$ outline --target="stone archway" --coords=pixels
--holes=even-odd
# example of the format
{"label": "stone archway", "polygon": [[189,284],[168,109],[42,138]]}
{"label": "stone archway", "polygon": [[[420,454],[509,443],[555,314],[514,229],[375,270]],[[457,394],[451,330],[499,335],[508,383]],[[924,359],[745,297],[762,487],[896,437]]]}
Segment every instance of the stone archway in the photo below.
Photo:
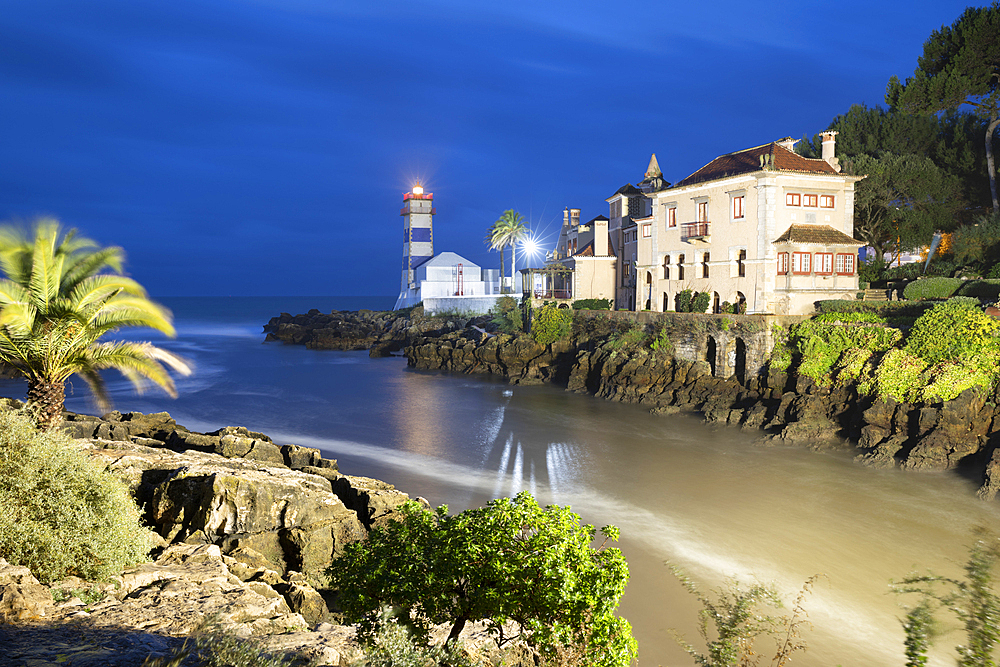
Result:
{"label": "stone archway", "polygon": [[745,386],[747,382],[747,347],[745,341],[741,338],[737,337],[735,343],[735,355],[734,372],[739,383]]}
{"label": "stone archway", "polygon": [[717,361],[717,354],[718,350],[717,343],[714,337],[708,335],[706,342],[706,350],[705,359],[710,365],[712,375],[716,377]]}

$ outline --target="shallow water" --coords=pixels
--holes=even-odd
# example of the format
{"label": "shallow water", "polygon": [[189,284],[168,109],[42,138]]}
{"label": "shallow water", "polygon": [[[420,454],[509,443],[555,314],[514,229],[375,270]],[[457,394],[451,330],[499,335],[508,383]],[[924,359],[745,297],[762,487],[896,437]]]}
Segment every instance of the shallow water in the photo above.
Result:
{"label": "shallow water", "polygon": [[[788,601],[809,575],[825,574],[806,604],[815,629],[805,633],[810,651],[794,656],[796,665],[903,665],[900,602],[888,593],[888,581],[916,570],[958,575],[975,525],[995,525],[996,505],[977,502],[972,484],[956,476],[869,470],[853,463],[849,455],[755,446],[757,434],[706,425],[691,416],[654,416],[638,406],[613,403],[548,387],[512,387],[488,378],[415,372],[401,358],[369,359],[366,352],[327,352],[261,342],[260,326],[279,311],[390,306],[392,300],[312,298],[260,299],[162,299],[176,313],[179,337],[160,343],[196,362],[196,375],[179,380],[177,401],[156,393],[136,397],[122,380],[108,376],[117,410],[168,411],[181,423],[199,432],[237,424],[270,434],[276,441],[318,447],[339,460],[342,472],[381,478],[412,494],[458,510],[527,488],[543,501],[570,505],[591,524],[618,524],[633,577],[620,610],[633,624],[640,645],[640,665],[693,665],[667,632],[674,627],[694,641],[696,604],[672,577],[665,563],[674,563],[707,587],[719,586],[729,576],[775,582]],[[67,403],[70,410],[93,411],[78,381]],[[2,393],[23,397],[23,383],[6,381]],[[942,638],[945,648],[960,643],[959,635]],[[933,664],[953,664],[946,651]]]}

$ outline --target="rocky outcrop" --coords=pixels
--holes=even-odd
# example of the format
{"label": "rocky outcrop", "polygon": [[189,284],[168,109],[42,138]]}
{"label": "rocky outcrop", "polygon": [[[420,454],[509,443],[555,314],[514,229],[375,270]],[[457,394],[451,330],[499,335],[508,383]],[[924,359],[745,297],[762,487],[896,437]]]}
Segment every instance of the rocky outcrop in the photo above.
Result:
{"label": "rocky outcrop", "polygon": [[679,409],[700,413],[707,421],[763,431],[762,443],[804,446],[812,448],[857,447],[859,463],[875,467],[899,467],[905,470],[936,472],[957,470],[982,482],[981,497],[992,498],[1000,488],[1000,454],[995,453],[1000,442],[1000,395],[987,396],[972,390],[947,403],[905,404],[859,396],[852,387],[830,388],[818,386],[807,377],[793,377],[764,370],[745,379],[714,377],[709,362],[680,360],[663,351],[655,351],[644,345],[622,345],[619,325],[590,321],[585,327],[576,327],[571,337],[549,346],[540,346],[527,336],[493,335],[484,340],[477,330],[451,331],[416,338],[405,350],[409,365],[417,369],[494,374],[516,384],[548,382],[607,399],[648,405],[653,413],[668,414]]}
{"label": "rocky outcrop", "polygon": [[294,315],[283,313],[273,318],[264,326],[265,342],[279,341],[286,344],[303,345],[310,349],[333,350],[369,350],[371,357],[384,357],[401,350],[415,339],[421,336],[463,329],[468,321],[439,316],[435,317],[424,316],[421,306],[400,311],[333,311],[327,314],[314,309],[304,314]]}

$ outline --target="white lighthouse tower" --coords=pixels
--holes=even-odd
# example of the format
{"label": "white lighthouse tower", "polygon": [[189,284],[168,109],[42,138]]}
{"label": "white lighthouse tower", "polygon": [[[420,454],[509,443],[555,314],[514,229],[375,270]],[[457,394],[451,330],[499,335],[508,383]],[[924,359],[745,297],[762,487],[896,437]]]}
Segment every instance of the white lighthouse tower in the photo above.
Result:
{"label": "white lighthouse tower", "polygon": [[415,269],[433,257],[433,237],[432,222],[435,211],[433,207],[433,193],[425,193],[419,182],[411,190],[403,195],[403,207],[400,213],[404,220],[403,255],[401,289],[394,310],[411,306],[421,301],[420,287],[416,280]]}

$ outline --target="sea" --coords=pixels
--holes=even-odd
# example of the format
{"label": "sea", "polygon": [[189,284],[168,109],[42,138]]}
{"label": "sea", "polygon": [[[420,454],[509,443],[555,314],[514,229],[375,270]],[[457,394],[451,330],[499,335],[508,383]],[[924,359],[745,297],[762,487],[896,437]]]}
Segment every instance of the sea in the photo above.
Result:
{"label": "sea", "polygon": [[[338,461],[342,473],[379,478],[410,494],[459,511],[528,489],[542,502],[569,505],[593,526],[618,525],[632,576],[619,612],[631,621],[639,644],[639,665],[694,665],[675,639],[678,634],[699,647],[696,599],[677,581],[669,566],[680,568],[707,594],[733,584],[772,583],[789,605],[806,578],[822,575],[804,603],[812,627],[799,626],[809,650],[795,655],[793,665],[904,665],[902,618],[911,599],[890,593],[890,583],[914,572],[959,576],[976,526],[998,526],[997,504],[977,501],[974,482],[949,473],[918,474],[866,468],[854,462],[850,452],[821,452],[761,444],[760,433],[709,425],[691,415],[653,415],[640,406],[605,401],[552,386],[514,387],[496,378],[411,370],[402,356],[373,359],[365,352],[320,351],[265,341],[262,326],[279,313],[392,308],[394,297],[166,297],[157,299],[173,311],[178,336],[171,339],[151,331],[121,331],[118,338],[152,341],[190,360],[196,372],[177,379],[177,399],[153,388],[141,395],[114,372],[106,375],[115,410],[170,413],[179,423],[200,433],[236,424],[269,434],[276,442],[315,447]],[[953,647],[963,641],[955,622],[945,623],[930,665],[954,665]],[[87,414],[96,410],[82,381],[70,379],[66,408]],[[5,379],[0,394],[23,399],[25,382]],[[768,659],[773,645],[761,638],[756,647]]]}

